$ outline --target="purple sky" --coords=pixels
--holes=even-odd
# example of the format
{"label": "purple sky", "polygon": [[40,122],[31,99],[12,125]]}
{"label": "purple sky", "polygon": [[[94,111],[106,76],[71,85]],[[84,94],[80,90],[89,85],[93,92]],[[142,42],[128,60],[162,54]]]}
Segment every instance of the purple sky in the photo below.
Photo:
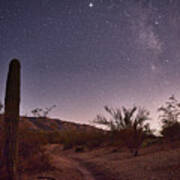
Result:
{"label": "purple sky", "polygon": [[17,58],[21,61],[22,67],[22,96],[21,113],[30,115],[31,110],[37,107],[45,108],[54,104],[58,106],[50,113],[50,117],[56,117],[62,119],[85,123],[93,120],[98,113],[103,113],[103,106],[107,105],[115,107],[119,107],[123,105],[131,107],[133,104],[144,106],[151,111],[151,117],[153,117],[152,125],[156,127],[159,123],[155,117],[157,116],[156,110],[161,105],[173,94],[180,100],[180,0],[64,0],[0,0],[0,42],[1,46],[0,57],[0,98],[3,102],[4,96],[5,82],[8,69],[8,63],[13,58]]}

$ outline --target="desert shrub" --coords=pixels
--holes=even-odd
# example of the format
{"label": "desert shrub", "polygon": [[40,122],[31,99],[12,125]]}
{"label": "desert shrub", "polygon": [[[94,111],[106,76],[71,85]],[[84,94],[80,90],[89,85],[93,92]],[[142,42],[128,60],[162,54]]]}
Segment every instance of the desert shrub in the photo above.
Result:
{"label": "desert shrub", "polygon": [[31,111],[31,112],[35,118],[36,117],[47,118],[47,116],[51,110],[52,111],[56,106],[57,105],[52,105],[52,106],[44,108],[45,109],[40,108],[36,108]]}
{"label": "desert shrub", "polygon": [[64,146],[64,151],[66,149],[70,149],[71,148],[75,145],[75,141],[77,136],[76,132],[72,130],[73,131],[67,130],[63,132],[62,131],[61,141],[60,141]]}
{"label": "desert shrub", "polygon": [[45,150],[44,145],[48,144],[47,136],[46,133],[39,131],[24,130],[20,130],[19,135],[19,159],[20,157],[19,164],[19,169],[20,173],[24,173],[24,172],[28,173],[29,172],[30,173],[35,172],[33,173],[44,171],[53,168],[50,163],[50,161],[49,157],[45,152]]}
{"label": "desert shrub", "polygon": [[178,139],[180,139],[180,122],[175,122],[173,123],[166,125],[168,126],[163,126],[161,132],[161,133],[164,137],[172,140],[173,138],[173,140]]}
{"label": "desert shrub", "polygon": [[133,108],[128,109],[124,107],[121,108],[123,109],[116,109],[110,108],[106,105],[105,108],[106,112],[110,115],[109,119],[103,116],[99,115],[97,115],[96,119],[93,121],[98,124],[107,126],[117,141],[122,143],[128,147],[131,153],[135,156],[138,154],[138,151],[146,136],[152,133],[149,127],[149,123],[146,123],[147,120],[149,120],[149,112],[143,108],[138,108],[134,106]]}
{"label": "desert shrub", "polygon": [[46,140],[46,136],[44,136],[43,132],[38,131],[24,130],[20,130],[19,135],[19,149],[20,153],[22,156],[26,156],[30,154],[33,154],[40,150],[43,146],[44,145],[48,143],[47,138]]}
{"label": "desert shrub", "polygon": [[55,168],[51,165],[50,160],[50,158],[45,152],[41,150],[42,151],[35,153],[37,154],[30,154],[30,156],[25,158],[26,157],[24,157],[20,155],[19,167],[19,171],[21,174],[24,173],[36,173],[45,172],[49,170],[53,170]]}
{"label": "desert shrub", "polygon": [[59,142],[64,145],[64,149],[68,149],[72,148],[76,146],[83,146],[91,149],[101,145],[103,143],[105,136],[102,132],[90,131],[81,131],[69,129],[70,130],[65,130],[62,132],[61,133],[60,141]]}
{"label": "desert shrub", "polygon": [[180,117],[180,105],[179,101],[174,97],[176,96],[171,96],[165,104],[165,105],[162,106],[157,110],[161,113],[159,117],[160,117],[162,124],[162,128],[161,133],[165,138],[174,139],[179,138],[180,136],[180,121],[179,123]]}
{"label": "desert shrub", "polygon": [[46,133],[43,135],[47,137],[46,138],[48,142],[48,144],[59,144],[62,138],[62,134],[61,131],[48,131],[43,133]]}
{"label": "desert shrub", "polygon": [[66,149],[69,149],[73,147],[77,144],[81,144],[78,142],[80,141],[79,137],[79,133],[77,131],[70,129],[66,129],[68,130],[63,130],[59,133],[59,137],[58,140],[61,145],[62,143],[64,147],[64,151]]}
{"label": "desert shrub", "polygon": [[98,131],[93,133],[92,132],[87,134],[87,139],[88,141],[86,143],[87,148],[88,148],[92,149],[100,146],[105,144],[108,140],[109,137],[107,136],[109,135],[103,132],[98,132]]}
{"label": "desert shrub", "polygon": [[[49,170],[52,170],[53,168],[50,162],[50,158],[45,149],[44,146],[50,142],[55,141],[55,134],[57,134],[52,132],[38,131],[26,130],[20,129],[19,132],[19,165],[18,169],[20,173],[20,174],[27,173],[37,173]],[[2,152],[3,144],[4,144],[3,131],[0,131],[0,149]],[[50,133],[53,138],[49,139],[48,140],[49,135]],[[1,159],[1,155],[0,157]]]}

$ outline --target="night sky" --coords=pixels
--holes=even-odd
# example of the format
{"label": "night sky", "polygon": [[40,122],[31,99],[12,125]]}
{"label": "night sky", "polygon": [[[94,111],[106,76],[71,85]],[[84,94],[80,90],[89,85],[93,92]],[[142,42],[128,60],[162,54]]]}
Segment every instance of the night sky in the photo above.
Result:
{"label": "night sky", "polygon": [[48,115],[62,119],[85,123],[93,120],[98,113],[103,113],[103,106],[107,105],[115,107],[119,107],[123,105],[130,107],[134,104],[144,106],[151,111],[151,116],[154,118],[152,122],[154,127],[159,124],[156,118],[157,108],[165,102],[169,96],[173,94],[180,100],[180,0],[0,0],[0,100],[4,101],[4,96],[5,84],[9,61],[13,58],[17,58],[21,61],[22,67],[22,93],[21,114],[26,114],[30,115],[31,110],[37,107],[45,108],[54,104],[58,106]]}

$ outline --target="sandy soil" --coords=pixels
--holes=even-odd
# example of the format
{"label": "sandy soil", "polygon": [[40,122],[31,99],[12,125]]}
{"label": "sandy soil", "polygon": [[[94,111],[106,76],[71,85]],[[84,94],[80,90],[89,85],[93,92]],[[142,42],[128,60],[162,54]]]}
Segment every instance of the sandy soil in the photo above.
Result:
{"label": "sandy soil", "polygon": [[[80,153],[76,153],[72,150],[62,151],[60,145],[52,145],[47,147],[47,150],[51,157],[52,164],[57,168],[53,171],[27,177],[26,176],[27,180],[38,179],[37,177],[51,177],[49,180],[178,180],[180,179],[180,142],[175,148],[173,145],[169,147],[161,145],[157,145],[147,148],[141,149],[139,157],[134,157],[127,151],[122,150],[120,151],[114,152],[112,147],[107,148],[101,148],[91,151]],[[44,178],[44,180],[48,180],[48,179],[49,178]],[[25,178],[22,180],[26,180]]]}
{"label": "sandy soil", "polygon": [[[126,151],[112,153],[114,152],[111,148],[107,148],[101,149],[87,153],[75,154],[68,153],[70,157],[78,159],[90,172],[91,170],[96,179],[100,179],[129,180],[180,180],[180,147],[175,147],[165,148],[160,145],[159,147],[155,146],[141,150],[139,157],[134,157]],[[99,172],[101,174],[96,174]]]}
{"label": "sandy soil", "polygon": [[92,174],[86,167],[82,166],[79,162],[67,157],[61,153],[64,152],[60,149],[62,149],[60,145],[52,145],[47,147],[47,154],[50,155],[51,160],[51,164],[55,167],[55,169],[48,172],[45,172],[37,174],[27,174],[22,176],[21,179],[24,180],[36,180],[40,179],[45,180],[95,180],[94,176]]}

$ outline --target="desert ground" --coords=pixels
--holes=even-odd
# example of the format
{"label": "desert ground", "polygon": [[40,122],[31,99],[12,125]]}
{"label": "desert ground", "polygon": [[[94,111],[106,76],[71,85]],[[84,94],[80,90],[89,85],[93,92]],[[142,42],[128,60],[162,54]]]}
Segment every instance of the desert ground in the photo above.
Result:
{"label": "desert ground", "polygon": [[141,148],[139,156],[133,157],[127,150],[123,148],[109,147],[102,147],[92,150],[86,150],[83,152],[75,152],[73,149],[64,151],[61,145],[47,145],[46,150],[47,154],[49,154],[51,158],[51,162],[55,168],[51,171],[38,174],[34,174],[24,175],[23,178],[25,180],[36,179],[59,180],[120,180],[180,180],[180,140],[175,142],[155,144],[145,148]]}

